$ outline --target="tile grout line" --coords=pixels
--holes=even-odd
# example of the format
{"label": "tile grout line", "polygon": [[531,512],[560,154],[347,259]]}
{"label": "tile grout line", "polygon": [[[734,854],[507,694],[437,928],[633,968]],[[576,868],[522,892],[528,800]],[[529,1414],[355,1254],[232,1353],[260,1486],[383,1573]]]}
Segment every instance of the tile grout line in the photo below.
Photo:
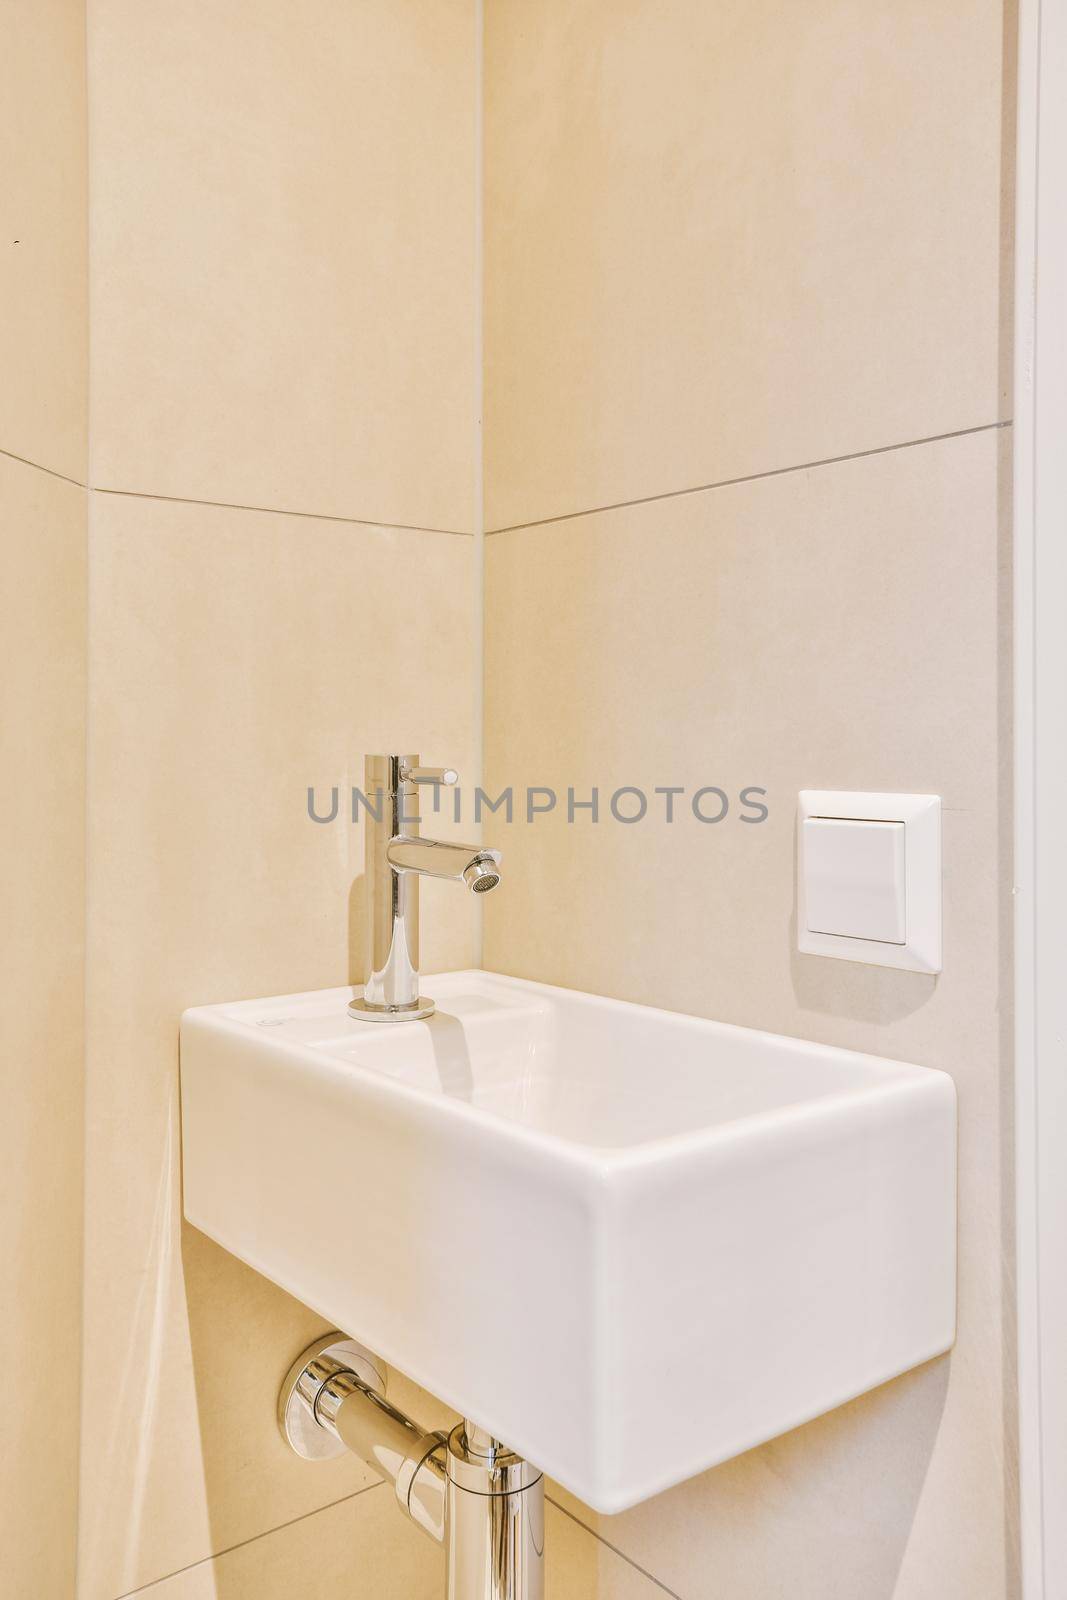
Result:
{"label": "tile grout line", "polygon": [[472,536],[471,531],[392,522],[311,511],[219,501],[191,496],[168,495],[144,491],[127,490],[89,485],[89,492],[96,494],[216,508],[240,510],[262,515],[283,516],[372,528],[380,528],[392,531],[422,532],[467,538]]}
{"label": "tile grout line", "polygon": [[591,1528],[572,1512],[546,1493],[546,1501],[568,1518],[595,1540],[610,1550],[633,1569],[647,1579],[672,1600],[682,1600],[681,1596],[675,1591],[669,1588],[653,1574],[630,1557],[595,1530]]}
{"label": "tile grout line", "polygon": [[806,471],[931,444],[1011,427],[1011,418],[995,422],[815,460],[800,463],[689,487],[635,498],[486,530],[486,537],[535,528],[688,496],[692,496],[727,487],[748,484],[784,475]]}
{"label": "tile grout line", "polygon": [[455,537],[473,537],[473,531],[389,522],[370,518],[360,518],[320,512],[219,501],[189,496],[167,495],[145,491],[124,490],[89,484],[33,460],[0,448],[0,456],[93,494],[142,499],[185,505],[194,505],[222,509],[235,509],[263,515],[284,516],[394,531],[424,532]]}
{"label": "tile grout line", "polygon": [[87,484],[55,469],[46,466],[41,463],[4,449],[0,448],[0,455],[6,459],[28,467],[76,487],[86,490]]}
{"label": "tile grout line", "polygon": [[142,1584],[131,1590],[124,1591],[114,1600],[135,1600],[155,1587],[196,1569],[210,1564],[226,1556],[295,1526],[309,1519],[348,1503],[384,1486],[380,1481],[366,1485],[350,1494],[318,1507],[231,1545]]}
{"label": "tile grout line", "polygon": [[36,461],[0,447],[0,456],[93,494],[143,499],[170,503],[247,511],[257,514],[292,517],[398,531],[425,532],[457,537],[473,537],[473,531],[412,524],[395,523],[371,518],[361,518],[321,512],[220,501],[190,496],[168,495],[144,491],[123,490],[94,485],[72,477]]}
{"label": "tile grout line", "polygon": [[[150,1580],[134,1589],[124,1591],[114,1600],[134,1600],[155,1588],[185,1574],[212,1563],[310,1519],[346,1504],[385,1486],[381,1483],[372,1483],[337,1500],[325,1504],[185,1565]],[[595,1530],[591,1528],[572,1512],[547,1494],[546,1501],[597,1542],[603,1545],[672,1600],[682,1600],[681,1596]]]}
{"label": "tile grout line", "polygon": [[247,511],[254,514],[290,517],[393,531],[422,532],[480,540],[502,534],[546,526],[769,479],[1011,427],[1013,418],[996,422],[796,464],[618,502],[614,502],[492,529],[466,530],[397,523],[311,511],[212,500],[196,497],[117,489],[89,484],[0,447],[0,457],[19,463],[90,493],[178,504]]}

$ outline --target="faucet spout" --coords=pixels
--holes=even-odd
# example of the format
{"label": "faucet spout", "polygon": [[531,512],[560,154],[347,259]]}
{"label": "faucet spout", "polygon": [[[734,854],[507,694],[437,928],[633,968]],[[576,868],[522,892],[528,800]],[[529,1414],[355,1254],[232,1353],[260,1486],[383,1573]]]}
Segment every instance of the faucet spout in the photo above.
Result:
{"label": "faucet spout", "polygon": [[392,838],[386,848],[386,858],[394,870],[454,881],[463,881],[472,892],[483,893],[495,888],[500,880],[499,865],[502,853],[478,846],[433,840],[411,835],[403,834]]}
{"label": "faucet spout", "polygon": [[435,1002],[419,994],[419,882],[424,876],[463,883],[472,893],[487,893],[499,885],[501,852],[475,845],[421,838],[418,811],[419,786],[456,783],[458,776],[452,768],[423,768],[417,755],[367,756],[365,766],[366,835],[365,845],[368,933],[363,994],[350,1002],[350,1014],[359,1020],[407,1021],[424,1019],[433,1013]]}

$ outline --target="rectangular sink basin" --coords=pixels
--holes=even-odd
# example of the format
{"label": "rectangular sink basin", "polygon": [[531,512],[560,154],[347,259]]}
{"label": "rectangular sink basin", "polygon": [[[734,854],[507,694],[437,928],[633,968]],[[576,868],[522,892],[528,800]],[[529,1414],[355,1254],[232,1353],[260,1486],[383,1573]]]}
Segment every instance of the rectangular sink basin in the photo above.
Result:
{"label": "rectangular sink basin", "polygon": [[600,1512],[616,1512],[842,1403],[951,1347],[955,1318],[955,1091],[950,1077],[934,1070],[477,971],[439,975],[426,985],[439,1007],[430,1021],[389,1026],[348,1017],[349,988],[197,1008],[184,1013],[181,1038],[185,1215],[192,1224],[539,1466]]}

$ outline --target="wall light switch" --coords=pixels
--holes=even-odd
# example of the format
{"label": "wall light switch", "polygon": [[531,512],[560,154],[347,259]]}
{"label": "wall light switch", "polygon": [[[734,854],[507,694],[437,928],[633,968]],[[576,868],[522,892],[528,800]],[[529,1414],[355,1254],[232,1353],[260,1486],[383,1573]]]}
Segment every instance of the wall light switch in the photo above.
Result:
{"label": "wall light switch", "polygon": [[818,817],[810,817],[803,824],[803,847],[805,863],[806,923],[810,931],[903,945],[906,938],[905,897],[905,826],[902,822]]}
{"label": "wall light switch", "polygon": [[864,792],[802,791],[798,823],[798,947],[802,952],[923,972],[941,971],[941,867],[940,800],[938,796],[877,794]]}

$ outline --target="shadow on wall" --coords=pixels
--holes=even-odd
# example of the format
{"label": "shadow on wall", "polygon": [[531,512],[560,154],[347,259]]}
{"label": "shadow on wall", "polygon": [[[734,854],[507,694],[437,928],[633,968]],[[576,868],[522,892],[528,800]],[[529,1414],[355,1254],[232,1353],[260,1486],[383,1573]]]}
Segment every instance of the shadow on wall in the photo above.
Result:
{"label": "shadow on wall", "polygon": [[[164,1424],[161,1413],[165,1376],[176,1353],[173,1334],[175,1297],[180,1295],[180,1264],[178,1260],[179,1168],[179,1116],[176,1086],[170,1100],[148,1230],[149,1251],[144,1261],[134,1310],[126,1325],[114,1328],[116,1344],[121,1345],[120,1383],[109,1412],[107,1430],[99,1445],[98,1469],[109,1487],[108,1498],[94,1500],[92,1516],[80,1528],[79,1593],[95,1599],[113,1594],[117,1583],[128,1589],[143,1580],[143,1554],[152,1517],[153,1480]],[[111,1515],[114,1505],[123,1507],[120,1520]]]}
{"label": "shadow on wall", "polygon": [[[310,1465],[296,1457],[283,1442],[277,1423],[277,1397],[288,1362],[330,1325],[191,1226],[183,1222],[181,1250],[205,1499],[212,1553],[227,1551],[358,1493],[380,1480],[352,1456]],[[242,1563],[216,1565],[213,1594],[222,1600],[231,1595],[247,1600],[248,1580]]]}
{"label": "shadow on wall", "polygon": [[937,976],[860,964],[798,952],[794,912],[790,929],[792,986],[798,1007],[808,1011],[881,1025],[898,1021],[917,1012],[935,996]]}
{"label": "shadow on wall", "polygon": [[352,881],[348,901],[348,982],[354,985],[362,985],[366,976],[364,963],[367,950],[367,923],[368,915],[367,892],[367,876],[363,872]]}
{"label": "shadow on wall", "polygon": [[[716,1468],[616,1518],[599,1520],[600,1536],[647,1569],[655,1551],[673,1551],[668,1571],[660,1557],[654,1569],[658,1580],[688,1600],[723,1600],[723,1596],[764,1600],[893,1600],[946,1402],[951,1357],[941,1357],[808,1424]],[[554,1488],[551,1494],[588,1525],[590,1514]],[[707,1552],[714,1551],[714,1570],[708,1571]]]}

